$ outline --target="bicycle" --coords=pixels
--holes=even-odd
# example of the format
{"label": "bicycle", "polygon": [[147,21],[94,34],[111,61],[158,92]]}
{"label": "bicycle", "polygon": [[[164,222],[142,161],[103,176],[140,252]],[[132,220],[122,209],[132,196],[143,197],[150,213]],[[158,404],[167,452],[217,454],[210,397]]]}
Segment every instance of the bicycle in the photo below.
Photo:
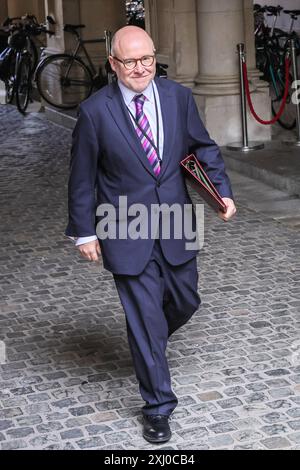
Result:
{"label": "bicycle", "polygon": [[[257,67],[263,74],[261,78],[269,82],[270,86],[271,106],[273,115],[276,116],[279,110],[284,93],[285,85],[285,60],[289,52],[289,42],[291,38],[298,38],[298,55],[300,52],[300,46],[299,39],[293,29],[294,22],[300,14],[300,10],[283,10],[282,6],[272,7],[268,6],[262,7],[256,4],[254,7],[255,14],[267,14],[274,17],[273,24],[271,28],[267,26],[265,22],[260,22],[255,31],[256,55]],[[283,113],[278,121],[281,126],[286,129],[293,129],[296,124],[296,110],[292,100],[292,96],[294,92],[292,87],[293,81],[292,72],[289,75],[289,90],[285,107]],[[280,29],[276,28],[276,22],[282,11],[291,16],[291,24],[288,33]]]}
{"label": "bicycle", "polygon": [[[7,67],[6,76],[2,77],[4,80],[6,91],[6,103],[12,103],[15,96],[18,110],[23,114],[25,113],[30,99],[33,72],[38,62],[38,53],[37,48],[32,38],[33,36],[37,36],[43,33],[54,34],[52,31],[48,31],[44,24],[39,25],[34,15],[27,15],[23,17],[7,18],[3,24],[4,27],[8,27],[8,47],[5,54],[8,59],[8,63]],[[19,22],[15,23],[16,19]]]}
{"label": "bicycle", "polygon": [[[86,26],[82,24],[78,25],[66,24],[63,31],[73,34],[76,38],[76,42],[74,50],[70,54],[64,53],[51,55],[42,59],[37,68],[35,78],[38,90],[42,98],[49,104],[60,109],[71,109],[77,107],[80,102],[89,97],[94,89],[99,89],[113,79],[110,74],[103,74],[102,69],[97,72],[95,67],[85,46],[86,44],[105,43],[107,57],[110,52],[110,32],[105,30],[105,36],[101,38],[84,40],[81,37],[78,31]],[[79,54],[81,50],[85,56],[86,64]]]}
{"label": "bicycle", "polygon": [[[76,43],[74,49],[70,54],[64,53],[51,55],[42,59],[37,68],[35,78],[38,90],[42,98],[49,104],[59,109],[69,109],[76,108],[81,102],[89,97],[94,90],[97,90],[114,81],[115,76],[107,59],[104,67],[105,73],[100,66],[98,73],[84,44],[105,43],[106,53],[107,58],[110,54],[111,44],[111,33],[106,30],[103,38],[83,40],[78,31],[86,26],[80,25],[65,24],[64,31],[71,33],[76,37]],[[157,63],[157,75],[166,78],[168,65]],[[78,53],[82,50],[85,57],[85,62]]]}
{"label": "bicycle", "polygon": [[[272,80],[270,92],[272,100],[272,112],[275,116],[280,107],[280,103],[284,92],[284,59],[290,52],[290,40],[294,38],[296,46],[296,54],[299,70],[300,41],[298,36],[293,29],[294,22],[300,14],[300,10],[283,10],[284,14],[290,15],[291,21],[289,31],[277,35],[280,51],[280,62],[277,71],[277,80]],[[281,126],[286,129],[293,129],[296,125],[296,108],[292,100],[292,96],[294,92],[293,84],[294,80],[292,70],[289,75],[289,92],[284,112],[280,119],[278,121]]]}

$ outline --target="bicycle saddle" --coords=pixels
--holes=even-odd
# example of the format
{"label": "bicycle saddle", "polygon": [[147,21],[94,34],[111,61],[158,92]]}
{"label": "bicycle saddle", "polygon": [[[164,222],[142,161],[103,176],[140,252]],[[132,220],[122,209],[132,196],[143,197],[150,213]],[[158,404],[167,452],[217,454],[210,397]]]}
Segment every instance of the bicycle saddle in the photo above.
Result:
{"label": "bicycle saddle", "polygon": [[271,6],[267,6],[265,7],[266,11],[270,13],[272,15],[276,15],[280,14],[280,13],[283,9],[284,8],[278,5],[277,7]]}
{"label": "bicycle saddle", "polygon": [[284,13],[296,16],[300,15],[300,10],[284,10]]}
{"label": "bicycle saddle", "polygon": [[85,25],[83,24],[76,25],[70,24],[65,24],[64,27],[64,31],[73,31],[80,28],[85,28]]}
{"label": "bicycle saddle", "polygon": [[253,10],[254,8],[254,13],[264,13],[266,11],[266,7],[264,7],[258,4],[254,4]]}

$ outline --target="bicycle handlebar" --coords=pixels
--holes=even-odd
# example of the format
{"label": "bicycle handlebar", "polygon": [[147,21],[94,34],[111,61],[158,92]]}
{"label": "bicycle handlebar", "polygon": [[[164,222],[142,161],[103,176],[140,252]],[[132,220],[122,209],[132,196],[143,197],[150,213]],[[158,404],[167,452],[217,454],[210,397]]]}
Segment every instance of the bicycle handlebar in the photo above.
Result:
{"label": "bicycle handlebar", "polygon": [[2,24],[2,26],[6,27],[7,26],[11,25],[13,21],[17,20],[21,20],[23,18],[19,17],[12,17],[14,18],[7,17]]}

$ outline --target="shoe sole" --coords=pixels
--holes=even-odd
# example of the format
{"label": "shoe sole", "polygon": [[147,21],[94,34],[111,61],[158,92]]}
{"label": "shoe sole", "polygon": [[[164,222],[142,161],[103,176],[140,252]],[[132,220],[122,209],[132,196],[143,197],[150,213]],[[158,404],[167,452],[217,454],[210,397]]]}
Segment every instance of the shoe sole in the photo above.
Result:
{"label": "shoe sole", "polygon": [[152,443],[161,443],[169,441],[172,435],[170,432],[170,435],[167,437],[162,438],[158,439],[152,439],[152,438],[147,436],[144,434],[143,433],[143,438],[149,442]]}

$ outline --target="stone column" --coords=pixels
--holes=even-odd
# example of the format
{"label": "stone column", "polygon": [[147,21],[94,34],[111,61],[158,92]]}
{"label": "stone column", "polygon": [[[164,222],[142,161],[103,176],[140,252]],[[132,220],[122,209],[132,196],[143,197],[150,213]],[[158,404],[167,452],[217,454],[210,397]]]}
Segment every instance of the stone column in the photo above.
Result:
{"label": "stone column", "polygon": [[[70,33],[64,31],[64,24],[84,24],[85,28],[77,29],[83,39],[98,39],[104,37],[104,31],[109,30],[113,32],[126,24],[126,14],[125,1],[121,0],[45,0],[46,10],[46,15],[50,15],[54,17],[56,25],[50,29],[54,28],[55,36],[47,37],[47,47],[44,53],[48,55],[58,53],[67,53],[73,51],[76,45],[76,37]],[[106,60],[106,52],[105,43],[93,43],[84,45],[95,67],[95,72],[98,73],[100,69],[103,74]],[[45,104],[45,110],[50,119],[54,120],[59,123],[65,122],[69,125],[73,125],[56,111]],[[82,50],[78,52],[87,65],[87,60]],[[55,92],[60,94],[60,88]]]}
{"label": "stone column", "polygon": [[0,2],[0,23],[2,26],[3,21],[7,18],[8,14],[8,9],[7,0],[3,0],[1,1]]}
{"label": "stone column", "polygon": [[[82,37],[86,39],[104,37],[104,30],[109,30],[113,33],[120,28],[126,25],[126,8],[124,0],[80,0],[80,22],[86,25],[86,28],[82,30]],[[87,46],[87,48],[95,65],[99,66],[99,62],[105,63],[106,59],[106,52],[104,44],[92,44]]]}
{"label": "stone column", "polygon": [[256,67],[256,53],[255,48],[254,25],[253,0],[243,0],[244,4],[244,22],[245,38],[245,42],[247,61],[248,72],[250,77],[253,84],[257,88],[268,88],[268,82],[258,79],[262,74]]}
{"label": "stone column", "polygon": [[68,51],[74,47],[74,40],[70,34],[63,31],[64,24],[68,23],[79,24],[80,22],[80,0],[45,0],[46,17],[48,15],[53,17],[56,23],[56,26],[51,26],[51,30],[55,31],[55,36],[49,37],[47,34],[47,47],[45,51],[46,54],[53,54]]}
{"label": "stone column", "polygon": [[34,14],[39,22],[43,22],[45,19],[45,15],[44,2],[40,0],[10,0],[7,2],[8,12],[8,16],[13,17],[21,16],[27,14]]}
{"label": "stone column", "polygon": [[[64,33],[63,28],[64,24],[68,23],[75,24],[83,24],[87,26],[79,31],[83,39],[90,39],[99,38],[104,36],[104,30],[110,30],[113,32],[126,24],[126,15],[125,2],[122,0],[45,0],[46,6],[46,14],[53,15],[57,24],[55,29],[56,35],[48,39],[48,45],[47,50],[49,53],[60,52],[67,52],[73,49],[75,44],[74,37],[69,33]],[[95,65],[99,66],[99,63],[104,62],[106,57],[104,44],[91,44],[86,47]]]}
{"label": "stone column", "polygon": [[[241,42],[245,42],[244,21],[244,0],[227,0],[223,2],[216,0],[197,0],[198,44],[199,72],[196,79],[196,86],[193,91],[198,106],[205,124],[214,139],[221,145],[240,140],[242,136],[241,125],[239,74],[239,66],[236,45]],[[267,92],[252,93],[252,97],[256,111],[267,119],[270,117],[270,104]],[[253,140],[261,139],[265,140],[270,138],[270,128],[259,125],[249,114],[248,118],[249,128],[249,137]]]}
{"label": "stone column", "polygon": [[196,7],[195,0],[145,0],[145,7],[146,28],[154,40],[157,51],[157,61],[169,64],[168,75],[170,78],[192,88],[198,69],[197,40]]}

